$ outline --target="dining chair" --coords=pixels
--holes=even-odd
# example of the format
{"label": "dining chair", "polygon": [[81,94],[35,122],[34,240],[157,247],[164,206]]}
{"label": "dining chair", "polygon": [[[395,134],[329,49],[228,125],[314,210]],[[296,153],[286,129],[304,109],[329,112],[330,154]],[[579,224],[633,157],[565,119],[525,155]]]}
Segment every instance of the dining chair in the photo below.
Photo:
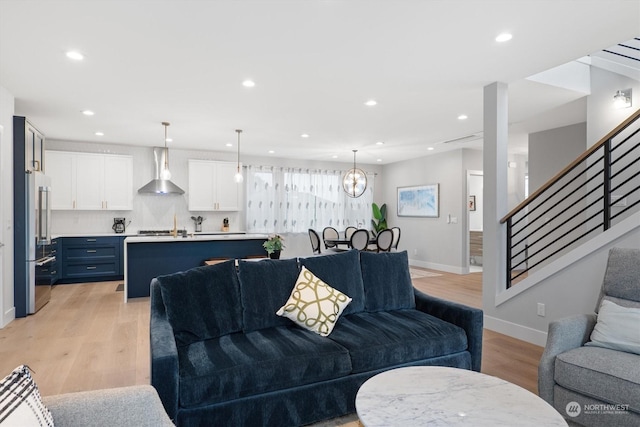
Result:
{"label": "dining chair", "polygon": [[391,245],[391,249],[396,250],[398,250],[397,249],[401,234],[401,231],[399,227],[392,227],[393,235],[393,240]]}
{"label": "dining chair", "polygon": [[353,226],[349,226],[345,228],[345,238],[348,240],[350,240],[351,236],[357,229],[357,228]]}
{"label": "dining chair", "polygon": [[384,229],[379,232],[376,239],[377,252],[389,252],[392,246],[394,233],[391,229]]}
{"label": "dining chair", "polygon": [[308,233],[310,238],[312,249],[314,254],[321,254],[320,238],[318,234],[315,230],[309,228]]}
{"label": "dining chair", "polygon": [[359,250],[366,250],[369,242],[369,232],[365,229],[358,229],[351,235],[350,244],[351,248]]}
{"label": "dining chair", "polygon": [[331,227],[324,227],[322,235],[325,246],[326,250],[327,249],[338,247],[335,243],[327,243],[327,239],[337,239],[339,238],[339,234],[337,230],[335,228]]}

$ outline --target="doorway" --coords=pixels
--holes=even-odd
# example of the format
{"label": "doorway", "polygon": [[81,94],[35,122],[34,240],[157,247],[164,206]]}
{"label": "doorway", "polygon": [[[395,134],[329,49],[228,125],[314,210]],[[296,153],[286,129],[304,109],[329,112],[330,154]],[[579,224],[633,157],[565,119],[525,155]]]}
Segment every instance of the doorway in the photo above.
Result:
{"label": "doorway", "polygon": [[467,222],[468,244],[468,254],[467,258],[469,267],[469,272],[478,272],[482,271],[483,259],[483,246],[482,242],[483,236],[483,171],[475,171],[469,170],[467,173],[467,210],[468,218]]}

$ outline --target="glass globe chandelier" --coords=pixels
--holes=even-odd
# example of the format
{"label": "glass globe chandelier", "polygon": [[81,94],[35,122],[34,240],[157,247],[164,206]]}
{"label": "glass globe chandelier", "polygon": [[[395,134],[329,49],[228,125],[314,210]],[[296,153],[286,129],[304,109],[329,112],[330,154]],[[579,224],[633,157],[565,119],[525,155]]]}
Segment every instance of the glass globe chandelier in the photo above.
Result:
{"label": "glass globe chandelier", "polygon": [[356,167],[356,154],[358,150],[352,150],[354,154],[354,161],[353,168],[348,170],[344,175],[342,185],[345,192],[349,197],[356,198],[360,197],[365,191],[367,187],[367,179],[366,174],[363,170]]}

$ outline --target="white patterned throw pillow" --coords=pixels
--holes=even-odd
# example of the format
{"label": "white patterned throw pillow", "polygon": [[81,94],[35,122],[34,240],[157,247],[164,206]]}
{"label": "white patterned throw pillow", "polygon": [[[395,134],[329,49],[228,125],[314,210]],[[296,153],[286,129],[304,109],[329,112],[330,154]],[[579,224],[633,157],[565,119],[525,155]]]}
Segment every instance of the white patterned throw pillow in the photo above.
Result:
{"label": "white patterned throw pillow", "polygon": [[322,336],[329,336],[343,311],[352,300],[350,297],[326,284],[305,267],[303,266],[295,285],[287,302],[275,313],[280,316],[286,317],[305,329],[315,332]]}
{"label": "white patterned throw pillow", "polygon": [[29,368],[25,365],[21,365],[14,370],[0,382],[0,426],[5,427],[18,426],[22,427],[31,426],[54,426],[53,419],[50,411],[46,408],[41,399],[38,388],[30,375]]}

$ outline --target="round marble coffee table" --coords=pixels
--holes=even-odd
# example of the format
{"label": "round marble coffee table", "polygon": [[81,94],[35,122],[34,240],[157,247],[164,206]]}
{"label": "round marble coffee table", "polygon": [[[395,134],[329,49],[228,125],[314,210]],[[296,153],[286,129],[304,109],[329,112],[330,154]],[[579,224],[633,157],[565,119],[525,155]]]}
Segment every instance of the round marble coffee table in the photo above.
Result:
{"label": "round marble coffee table", "polygon": [[479,427],[484,426],[492,427],[499,426],[537,427],[568,426],[562,416],[549,404],[534,394],[518,386],[495,377],[468,370],[443,367],[405,367],[384,372],[367,380],[358,391],[355,404],[357,414],[362,424],[367,427],[384,426],[455,426],[459,425]]}

